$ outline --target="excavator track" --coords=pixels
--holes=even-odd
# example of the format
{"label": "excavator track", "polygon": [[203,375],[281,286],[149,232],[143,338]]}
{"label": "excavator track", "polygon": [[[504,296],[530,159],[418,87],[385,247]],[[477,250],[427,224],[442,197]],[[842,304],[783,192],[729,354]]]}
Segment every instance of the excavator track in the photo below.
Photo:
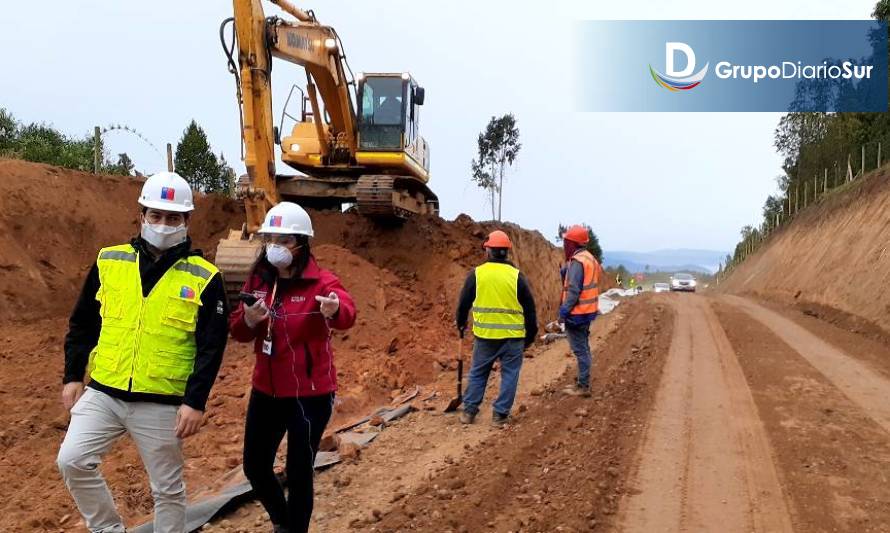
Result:
{"label": "excavator track", "polygon": [[232,306],[237,303],[237,297],[249,275],[251,269],[260,251],[260,239],[245,239],[243,230],[230,230],[228,237],[220,241],[216,253],[215,263],[222,273],[229,301]]}
{"label": "excavator track", "polygon": [[360,177],[356,185],[356,204],[358,212],[364,216],[379,219],[406,219],[415,214],[438,214],[438,199],[423,183],[411,177],[383,175],[366,175]]}
{"label": "excavator track", "polygon": [[[354,180],[316,178],[305,176],[288,178],[279,182],[279,190],[282,200],[294,201],[310,208],[336,208],[341,204],[354,202],[359,214],[376,220],[387,221],[405,220],[414,215],[438,214],[438,199],[425,185],[412,176],[366,175]],[[261,249],[259,238],[248,239],[246,230],[231,230],[227,238],[221,240],[217,248],[215,263],[223,273],[227,294],[232,305],[237,304],[237,298]]]}

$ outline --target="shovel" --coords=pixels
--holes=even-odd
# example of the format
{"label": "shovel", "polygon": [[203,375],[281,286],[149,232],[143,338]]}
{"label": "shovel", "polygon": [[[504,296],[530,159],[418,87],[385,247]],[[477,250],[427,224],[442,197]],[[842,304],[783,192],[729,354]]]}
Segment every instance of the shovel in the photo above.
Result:
{"label": "shovel", "polygon": [[449,402],[444,411],[445,412],[455,412],[462,403],[462,385],[463,363],[462,349],[463,341],[462,335],[459,340],[457,375],[457,396]]}

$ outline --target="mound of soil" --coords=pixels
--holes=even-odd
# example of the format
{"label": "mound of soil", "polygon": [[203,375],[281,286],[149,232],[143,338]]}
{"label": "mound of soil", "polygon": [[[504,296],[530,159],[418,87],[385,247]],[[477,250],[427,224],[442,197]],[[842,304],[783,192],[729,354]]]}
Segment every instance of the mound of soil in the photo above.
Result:
{"label": "mound of soil", "polygon": [[[37,318],[67,314],[100,247],[125,242],[138,233],[139,208],[137,200],[142,183],[139,179],[113,176],[101,176],[40,164],[0,159],[0,288],[0,320]],[[198,195],[190,233],[196,246],[215,255],[216,244],[229,228],[240,228],[244,216],[235,202],[224,198]]]}

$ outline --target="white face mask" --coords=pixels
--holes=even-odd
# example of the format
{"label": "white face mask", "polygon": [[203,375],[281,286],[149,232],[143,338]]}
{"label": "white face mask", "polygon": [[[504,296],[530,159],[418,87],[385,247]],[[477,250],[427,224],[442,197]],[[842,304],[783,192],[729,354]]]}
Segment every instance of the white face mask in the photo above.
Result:
{"label": "white face mask", "polygon": [[268,262],[277,268],[286,268],[290,266],[293,260],[293,255],[289,249],[284,246],[276,244],[266,244],[266,255]]}
{"label": "white face mask", "polygon": [[161,224],[151,224],[143,222],[141,231],[141,235],[144,240],[159,250],[164,251],[185,241],[187,237],[187,226],[183,224],[179,226],[173,227]]}

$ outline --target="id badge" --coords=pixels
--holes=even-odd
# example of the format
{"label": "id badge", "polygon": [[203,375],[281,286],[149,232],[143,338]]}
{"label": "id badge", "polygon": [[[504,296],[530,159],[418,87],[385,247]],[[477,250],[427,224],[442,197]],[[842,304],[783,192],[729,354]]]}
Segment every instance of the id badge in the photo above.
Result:
{"label": "id badge", "polygon": [[262,349],[262,353],[268,356],[272,356],[272,343],[271,339],[268,339],[268,338],[263,340]]}

